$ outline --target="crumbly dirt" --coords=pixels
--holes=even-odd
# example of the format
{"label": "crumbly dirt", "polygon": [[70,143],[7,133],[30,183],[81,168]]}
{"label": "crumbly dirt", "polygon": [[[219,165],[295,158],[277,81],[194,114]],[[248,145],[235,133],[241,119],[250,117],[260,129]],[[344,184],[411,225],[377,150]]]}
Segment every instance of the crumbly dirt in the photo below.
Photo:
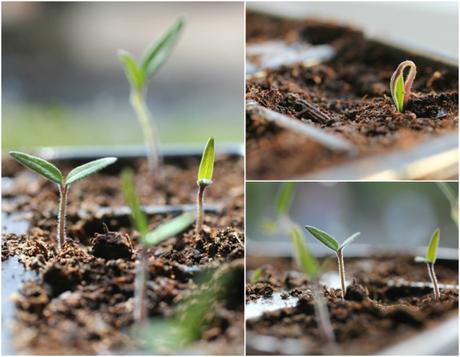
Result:
{"label": "crumbly dirt", "polygon": [[[99,208],[116,208],[124,205],[118,174],[124,164],[119,164],[71,186],[68,202],[68,239],[62,250],[58,252],[55,245],[56,227],[57,187],[6,158],[3,163],[3,172],[8,183],[4,194],[4,214],[26,213],[30,226],[26,235],[4,231],[2,241],[2,261],[16,255],[24,266],[38,274],[38,278],[25,283],[14,297],[17,309],[12,341],[18,352],[32,354],[95,354],[122,351],[129,353],[139,351],[134,339],[128,334],[133,324],[133,298],[136,261],[140,253],[137,232],[133,232],[128,217],[98,215]],[[183,232],[146,251],[148,274],[147,309],[149,318],[155,318],[172,316],[181,302],[197,288],[201,276],[229,267],[235,276],[233,288],[220,295],[199,338],[188,348],[195,349],[201,354],[213,353],[218,348],[222,354],[241,354],[243,350],[243,261],[244,254],[243,197],[244,193],[242,159],[227,156],[218,158],[215,164],[214,183],[206,190],[205,203],[222,204],[222,211],[205,213],[203,235],[198,240],[195,236],[194,224]],[[144,205],[195,204],[196,174],[200,158],[189,158],[174,162],[166,162],[164,166],[164,180],[151,176],[147,171],[144,160],[134,160],[128,164],[136,169],[136,188]],[[149,216],[149,227],[153,229],[179,212]],[[74,163],[59,162],[58,166],[66,173]],[[235,294],[234,289],[240,289],[240,294]]]}
{"label": "crumbly dirt", "polygon": [[[367,156],[386,153],[392,150],[404,150],[433,137],[457,131],[458,125],[458,69],[404,51],[400,51],[366,39],[360,31],[330,23],[307,21],[284,20],[250,13],[247,19],[247,44],[257,43],[272,39],[282,39],[288,42],[305,42],[315,45],[328,44],[336,50],[336,56],[328,61],[307,67],[301,64],[282,67],[276,70],[267,70],[265,74],[247,79],[246,98],[268,108],[347,140],[356,147],[357,153],[350,154],[336,151],[292,131],[278,127],[268,122],[255,113],[248,110],[246,124],[247,144],[247,179],[285,179],[295,177]],[[418,66],[411,98],[404,113],[397,112],[391,100],[389,80],[397,65],[405,59],[412,59]]]}
{"label": "crumbly dirt", "polygon": [[[246,295],[247,302],[254,302],[261,298],[269,298],[276,292],[280,292],[283,299],[293,296],[300,298],[295,306],[282,308],[272,312],[265,312],[261,317],[247,320],[247,354],[290,354],[281,343],[276,350],[263,350],[256,341],[259,336],[269,336],[296,345],[296,354],[314,355],[319,354],[375,354],[385,348],[434,326],[446,319],[458,315],[458,289],[441,289],[441,301],[434,301],[431,287],[410,285],[410,282],[425,282],[429,281],[426,265],[413,262],[413,257],[402,255],[392,256],[374,256],[369,258],[346,259],[347,277],[353,283],[348,287],[345,301],[341,299],[340,290],[321,286],[321,293],[327,305],[336,341],[336,346],[326,344],[317,323],[311,286],[304,275],[290,269],[291,264],[275,260],[273,265],[265,265],[259,281],[247,284]],[[439,260],[436,265],[436,271],[440,284],[458,284],[458,262]],[[250,258],[248,268],[258,266],[258,260]]]}

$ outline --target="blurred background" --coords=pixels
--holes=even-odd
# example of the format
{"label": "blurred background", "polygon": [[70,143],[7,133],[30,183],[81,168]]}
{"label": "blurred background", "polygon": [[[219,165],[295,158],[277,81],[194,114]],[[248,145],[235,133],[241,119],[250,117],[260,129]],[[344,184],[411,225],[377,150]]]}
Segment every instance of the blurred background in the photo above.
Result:
{"label": "blurred background", "polygon": [[[452,207],[448,199],[437,183],[420,182],[403,182],[377,183],[360,182],[328,183],[298,182],[296,188],[290,211],[291,220],[302,226],[312,225],[329,233],[341,242],[355,232],[360,231],[362,236],[352,245],[370,245],[380,250],[389,249],[403,250],[426,246],[435,228],[439,227],[441,231],[440,247],[458,248],[458,228],[451,214]],[[264,228],[268,222],[275,223],[276,199],[281,183],[247,182],[246,204],[247,246],[247,256],[262,255],[280,255],[291,256],[291,241],[287,235],[280,233],[271,234]],[[321,255],[330,252],[305,233],[306,241],[314,253]],[[458,183],[445,183],[450,187],[458,201]],[[458,202],[453,208],[458,210]]]}
{"label": "blurred background", "polygon": [[244,3],[118,2],[3,2],[2,7],[2,150],[48,146],[143,144],[142,132],[128,102],[129,85],[117,56],[117,49],[127,49],[138,59],[149,45],[181,15],[186,16],[186,26],[171,57],[153,78],[148,91],[148,105],[159,127],[161,143],[203,143],[212,134],[218,142],[243,142],[244,48]]}
{"label": "blurred background", "polygon": [[337,21],[363,29],[368,36],[375,36],[414,48],[418,48],[440,53],[451,58],[458,58],[458,1],[345,1],[341,2],[327,1],[281,2],[254,2],[248,1],[247,6],[248,10],[255,10],[295,18],[312,18]]}

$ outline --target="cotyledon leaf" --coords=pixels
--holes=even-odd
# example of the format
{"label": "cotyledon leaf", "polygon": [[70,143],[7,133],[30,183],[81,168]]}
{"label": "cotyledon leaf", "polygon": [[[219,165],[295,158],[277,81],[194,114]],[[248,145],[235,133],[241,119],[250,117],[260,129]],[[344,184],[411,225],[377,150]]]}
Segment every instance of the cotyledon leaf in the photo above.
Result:
{"label": "cotyledon leaf", "polygon": [[104,168],[109,165],[113,164],[118,158],[112,157],[108,157],[92,161],[77,167],[72,170],[67,176],[65,182],[67,186],[92,174]]}
{"label": "cotyledon leaf", "polygon": [[49,180],[61,186],[63,178],[61,171],[57,167],[45,160],[41,158],[28,154],[16,151],[12,151],[8,153],[17,161],[28,168],[43,176]]}
{"label": "cotyledon leaf", "polygon": [[199,168],[197,180],[198,185],[208,185],[212,183],[212,179],[214,162],[214,138],[209,138],[202,156]]}
{"label": "cotyledon leaf", "polygon": [[327,247],[336,252],[338,251],[340,247],[338,242],[331,236],[325,232],[319,229],[312,226],[305,226],[305,228],[312,236],[318,240]]}

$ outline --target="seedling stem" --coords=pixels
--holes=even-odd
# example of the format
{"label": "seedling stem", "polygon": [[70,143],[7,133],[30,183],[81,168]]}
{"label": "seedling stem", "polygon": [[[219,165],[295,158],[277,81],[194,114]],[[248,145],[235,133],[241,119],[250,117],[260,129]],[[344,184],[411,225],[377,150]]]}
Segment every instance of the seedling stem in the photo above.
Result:
{"label": "seedling stem", "polygon": [[59,200],[58,223],[57,231],[58,241],[57,239],[58,246],[58,250],[61,250],[65,242],[66,238],[66,233],[65,229],[66,225],[66,205],[68,188],[64,185],[59,185],[59,192],[60,196]]}
{"label": "seedling stem", "polygon": [[198,211],[197,217],[196,234],[197,238],[201,237],[203,222],[203,204],[204,192],[207,186],[206,184],[198,184],[197,203],[197,213]]}
{"label": "seedling stem", "polygon": [[438,285],[438,283],[434,268],[434,264],[432,263],[427,263],[427,264],[429,275],[433,285],[433,291],[435,300],[439,300],[440,298],[440,293]]}
{"label": "seedling stem", "polygon": [[339,272],[341,284],[341,295],[343,301],[345,298],[346,292],[345,273],[344,261],[343,257],[343,253],[342,249],[339,249],[337,252],[337,256],[338,262]]}

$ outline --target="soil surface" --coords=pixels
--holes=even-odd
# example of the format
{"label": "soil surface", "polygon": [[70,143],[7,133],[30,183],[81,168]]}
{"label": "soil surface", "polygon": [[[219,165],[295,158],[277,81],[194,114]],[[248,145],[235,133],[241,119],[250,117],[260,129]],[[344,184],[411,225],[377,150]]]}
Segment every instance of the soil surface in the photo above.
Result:
{"label": "soil surface", "polygon": [[[27,220],[30,224],[26,234],[17,234],[3,230],[2,243],[2,261],[16,255],[25,267],[37,273],[37,279],[26,282],[14,297],[17,310],[12,332],[17,353],[46,354],[85,354],[129,352],[140,351],[130,333],[133,323],[133,296],[136,261],[139,256],[138,233],[132,230],[128,215],[100,214],[100,209],[117,208],[124,206],[119,174],[124,165],[118,164],[73,185],[70,189],[68,201],[68,231],[66,244],[59,253],[55,246],[58,191],[55,186],[11,160],[3,158],[3,211],[6,218]],[[221,205],[220,211],[205,212],[203,237],[196,239],[193,225],[183,232],[146,251],[148,274],[147,308],[149,318],[171,317],[197,288],[204,275],[213,277],[223,270],[230,272],[232,284],[223,288],[218,297],[211,301],[205,317],[205,324],[195,341],[184,349],[206,354],[243,354],[244,299],[243,295],[244,273],[243,263],[244,251],[243,207],[244,203],[243,159],[224,155],[216,160],[213,184],[206,189],[205,204]],[[163,205],[196,204],[196,176],[200,158],[190,158],[165,163],[163,180],[148,173],[144,160],[134,160],[129,164],[135,168],[136,189],[143,205]],[[151,230],[181,212],[148,216]],[[67,162],[57,162],[65,174],[73,167]]]}
{"label": "soil surface", "polygon": [[[247,143],[247,179],[288,179],[371,155],[386,153],[392,150],[404,150],[423,141],[445,133],[454,132],[458,129],[458,68],[444,65],[405,51],[400,51],[366,39],[360,31],[330,23],[311,21],[286,20],[250,13],[247,16],[247,46],[274,40],[282,40],[289,44],[301,43],[313,46],[330,45],[336,53],[332,59],[311,65],[300,63],[262,72],[248,77],[246,87],[246,99],[252,100],[265,107],[349,141],[357,150],[353,154],[335,151],[306,137],[268,122],[257,114],[248,110],[246,123]],[[417,73],[410,100],[404,113],[397,112],[391,98],[389,85],[390,77],[400,62],[412,59],[417,64]]]}
{"label": "soil surface", "polygon": [[[414,263],[413,257],[403,255],[375,256],[368,258],[345,259],[346,276],[350,283],[343,301],[339,290],[321,284],[320,290],[328,309],[336,342],[335,346],[326,343],[317,324],[312,287],[304,275],[296,271],[289,270],[292,264],[276,260],[273,265],[264,265],[260,279],[256,282],[247,284],[246,299],[249,304],[261,298],[269,298],[275,293],[281,293],[282,300],[297,296],[298,300],[294,306],[263,313],[261,317],[247,320],[247,354],[303,354],[307,355],[324,354],[374,354],[422,331],[435,326],[445,319],[458,315],[458,289],[449,288],[441,290],[441,301],[434,301],[431,287],[427,284],[418,285],[413,283],[429,283],[429,278],[425,264]],[[458,285],[458,262],[438,260],[435,267],[439,283]],[[272,350],[263,349],[270,344],[260,344],[261,337],[272,337],[278,342]],[[258,261],[250,259],[248,269],[260,266]],[[334,268],[334,261],[329,268]]]}

